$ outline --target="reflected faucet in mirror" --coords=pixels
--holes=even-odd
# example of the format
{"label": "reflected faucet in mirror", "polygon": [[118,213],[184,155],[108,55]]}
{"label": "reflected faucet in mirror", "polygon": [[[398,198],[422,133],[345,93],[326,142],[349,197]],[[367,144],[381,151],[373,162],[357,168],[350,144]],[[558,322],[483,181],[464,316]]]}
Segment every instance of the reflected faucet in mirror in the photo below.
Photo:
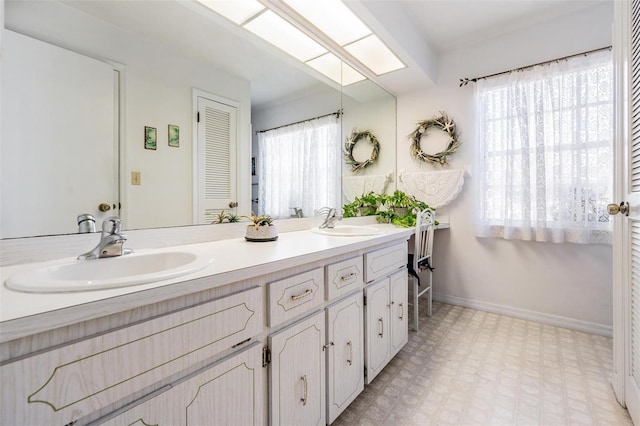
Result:
{"label": "reflected faucet in mirror", "polygon": [[337,221],[341,220],[343,216],[337,215],[337,211],[335,208],[323,207],[318,210],[318,213],[326,215],[322,223],[318,227],[319,229],[330,228],[334,228]]}
{"label": "reflected faucet in mirror", "polygon": [[126,235],[120,234],[122,225],[122,221],[119,217],[113,216],[107,218],[103,221],[102,228],[101,238],[96,247],[90,251],[79,256],[78,255],[78,260],[86,260],[120,256],[133,253],[133,249],[126,249],[122,246],[127,239]]}

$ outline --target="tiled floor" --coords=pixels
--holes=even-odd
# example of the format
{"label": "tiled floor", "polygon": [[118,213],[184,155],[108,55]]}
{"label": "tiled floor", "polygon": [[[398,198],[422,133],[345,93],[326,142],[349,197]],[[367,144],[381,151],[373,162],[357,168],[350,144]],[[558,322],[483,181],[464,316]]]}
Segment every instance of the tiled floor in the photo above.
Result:
{"label": "tiled floor", "polygon": [[616,402],[609,380],[612,361],[612,340],[608,338],[446,304],[434,303],[433,317],[427,318],[423,313],[427,311],[421,307],[420,332],[410,331],[408,344],[335,422],[335,426],[352,425],[516,425],[631,425],[628,413]]}

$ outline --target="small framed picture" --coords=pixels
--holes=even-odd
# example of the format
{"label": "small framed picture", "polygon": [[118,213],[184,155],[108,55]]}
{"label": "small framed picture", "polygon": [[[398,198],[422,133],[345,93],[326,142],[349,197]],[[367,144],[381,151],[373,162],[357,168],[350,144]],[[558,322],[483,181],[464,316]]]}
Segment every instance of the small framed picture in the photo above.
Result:
{"label": "small framed picture", "polygon": [[180,146],[179,137],[179,127],[180,126],[168,124],[168,145],[171,147],[178,147]]}
{"label": "small framed picture", "polygon": [[145,126],[144,145],[145,149],[156,150],[157,148],[157,129],[153,127]]}

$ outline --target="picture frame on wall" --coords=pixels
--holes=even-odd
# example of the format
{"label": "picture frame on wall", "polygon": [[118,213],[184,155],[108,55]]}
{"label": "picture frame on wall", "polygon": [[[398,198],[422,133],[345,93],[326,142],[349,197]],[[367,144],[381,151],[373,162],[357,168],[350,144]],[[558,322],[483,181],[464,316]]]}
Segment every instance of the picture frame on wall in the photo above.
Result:
{"label": "picture frame on wall", "polygon": [[180,146],[179,137],[179,126],[170,124],[168,126],[168,145],[171,147],[178,147]]}
{"label": "picture frame on wall", "polygon": [[145,126],[144,129],[144,149],[155,150],[157,149],[157,130],[155,127]]}

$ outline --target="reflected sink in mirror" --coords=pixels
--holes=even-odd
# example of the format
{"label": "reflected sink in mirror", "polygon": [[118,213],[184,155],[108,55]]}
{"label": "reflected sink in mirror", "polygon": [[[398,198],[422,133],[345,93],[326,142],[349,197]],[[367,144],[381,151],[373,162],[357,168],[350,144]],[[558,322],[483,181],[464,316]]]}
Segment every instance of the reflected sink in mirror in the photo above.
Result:
{"label": "reflected sink in mirror", "polygon": [[6,286],[11,289],[25,292],[48,293],[85,291],[123,287],[180,277],[203,269],[213,264],[214,258],[186,251],[166,251],[140,254],[136,253],[123,256],[93,260],[79,260],[69,261],[37,267],[33,269],[17,272],[9,276],[6,282]]}
{"label": "reflected sink in mirror", "polygon": [[369,226],[345,225],[337,225],[333,228],[321,228],[323,229],[317,227],[311,228],[311,232],[324,235],[339,236],[362,236],[377,235],[382,234],[382,231],[377,228]]}

